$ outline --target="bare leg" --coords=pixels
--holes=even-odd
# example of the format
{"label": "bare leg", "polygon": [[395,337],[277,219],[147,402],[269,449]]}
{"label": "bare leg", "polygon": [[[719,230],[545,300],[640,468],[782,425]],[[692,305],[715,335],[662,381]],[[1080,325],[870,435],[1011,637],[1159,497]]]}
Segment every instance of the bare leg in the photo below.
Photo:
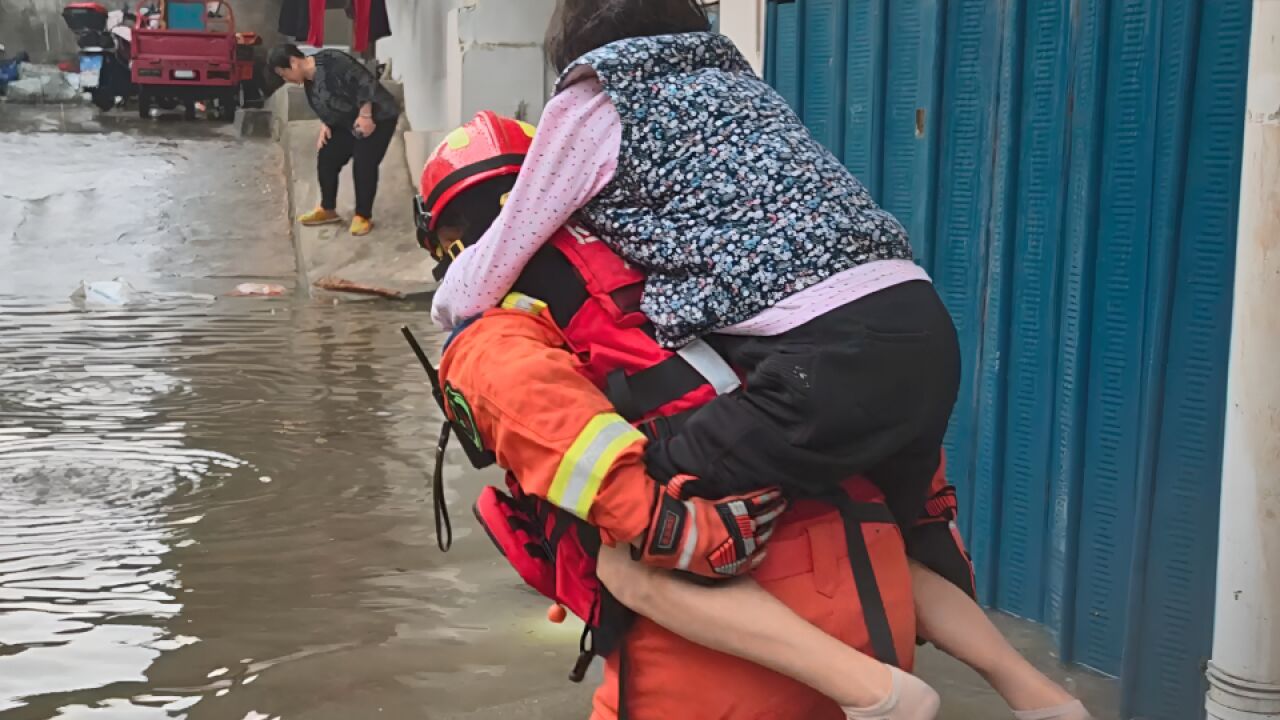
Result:
{"label": "bare leg", "polygon": [[[669,573],[633,562],[627,550],[602,546],[598,566],[599,577],[621,603],[672,632],[702,646],[756,663],[810,686],[844,706],[851,717],[882,718],[897,720],[933,720],[937,711],[938,696],[920,680],[888,666],[835,639],[799,616],[750,579],[729,582],[710,588],[694,585]],[[865,714],[858,708],[884,708],[876,714]]]}
{"label": "bare leg", "polygon": [[975,670],[996,690],[1014,711],[1025,711],[1060,708],[1063,714],[1044,716],[1048,718],[1084,718],[1088,715],[1066,714],[1068,706],[1075,704],[1074,698],[1062,687],[1040,672],[1012,647],[978,604],[956,586],[917,562],[910,561],[919,633],[921,637]]}

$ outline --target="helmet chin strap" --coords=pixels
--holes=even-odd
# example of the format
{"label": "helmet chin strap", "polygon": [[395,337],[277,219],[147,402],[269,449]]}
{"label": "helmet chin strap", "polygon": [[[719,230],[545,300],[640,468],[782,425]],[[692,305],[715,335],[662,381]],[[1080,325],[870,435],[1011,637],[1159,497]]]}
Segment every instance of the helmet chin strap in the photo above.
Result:
{"label": "helmet chin strap", "polygon": [[[478,244],[486,232],[496,220],[509,193],[504,193],[497,203],[490,207],[483,206],[474,208],[469,208],[466,215],[468,221],[460,242],[463,249]],[[440,259],[433,270],[433,275],[438,282],[443,280],[454,259],[461,253],[454,253],[446,251]]]}

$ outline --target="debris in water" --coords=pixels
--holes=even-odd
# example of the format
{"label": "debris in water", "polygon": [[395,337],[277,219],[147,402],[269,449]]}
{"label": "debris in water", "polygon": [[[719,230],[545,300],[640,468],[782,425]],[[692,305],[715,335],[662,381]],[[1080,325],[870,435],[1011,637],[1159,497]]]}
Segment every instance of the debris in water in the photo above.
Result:
{"label": "debris in water", "polygon": [[403,299],[403,293],[389,289],[375,286],[365,285],[332,276],[327,276],[316,281],[313,286],[327,291],[377,296],[392,299]]}
{"label": "debris in water", "polygon": [[264,475],[259,477],[259,482],[266,484],[272,482],[272,477]]}
{"label": "debris in water", "polygon": [[275,284],[247,283],[243,283],[236,286],[237,287],[228,295],[232,297],[247,297],[251,296],[272,297],[284,295],[286,290],[283,286]]}
{"label": "debris in water", "polygon": [[110,281],[82,281],[79,287],[71,295],[72,302],[82,309],[114,308],[145,303],[212,303],[217,300],[214,296],[201,293],[177,292],[145,292],[137,290],[121,277]]}
{"label": "debris in water", "polygon": [[71,296],[71,300],[81,307],[120,307],[135,301],[138,293],[126,282],[118,278],[111,281],[96,281],[88,282],[82,281],[80,285]]}

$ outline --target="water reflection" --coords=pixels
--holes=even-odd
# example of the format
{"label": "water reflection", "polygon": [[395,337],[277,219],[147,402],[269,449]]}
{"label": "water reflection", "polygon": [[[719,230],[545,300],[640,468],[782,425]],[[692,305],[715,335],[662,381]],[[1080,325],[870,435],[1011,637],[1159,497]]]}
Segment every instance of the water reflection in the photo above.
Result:
{"label": "water reflection", "polygon": [[[292,285],[292,256],[276,146],[223,137],[159,137],[155,128],[103,135],[9,134],[0,115],[0,577],[0,714],[5,720],[190,718],[194,720],[494,717],[564,718],[584,715],[586,689],[563,681],[576,654],[577,630],[567,626],[545,633],[544,604],[522,588],[465,512],[484,477],[463,469],[461,452],[448,457],[457,544],[447,557],[435,551],[425,470],[440,419],[398,326],[413,323],[432,353],[442,338],[428,333],[425,304],[220,297],[239,282],[262,280]],[[123,276],[149,298],[125,309],[79,310],[67,300],[79,282]]]}
{"label": "water reflection", "polygon": [[[523,591],[466,521],[458,523],[459,550],[445,558],[434,551],[424,470],[436,412],[397,330],[401,322],[423,324],[425,305],[381,303],[335,306],[303,300],[221,300],[213,304],[172,304],[103,312],[78,312],[67,303],[26,304],[0,299],[0,595],[0,711],[16,717],[206,717],[240,719],[253,712],[298,717],[360,711],[377,691],[383,707],[415,708],[426,695],[460,707],[475,703],[514,654],[538,657],[522,670],[560,680],[576,642],[567,637],[538,642],[527,634],[542,606]],[[476,481],[451,457],[449,496],[456,509],[470,503]],[[351,679],[335,687],[316,678],[339,668]],[[538,666],[551,647],[558,664]],[[512,635],[525,646],[509,650]],[[522,694],[514,687],[493,696]]]}
{"label": "water reflection", "polygon": [[182,610],[181,586],[177,570],[164,557],[184,540],[185,529],[201,520],[191,496],[245,468],[244,460],[191,443],[183,421],[163,418],[165,408],[190,396],[189,384],[166,368],[173,318],[68,312],[64,310],[4,307],[4,372],[0,379],[0,597],[0,711],[21,707],[25,698],[63,694],[114,683],[144,682],[146,671],[161,653],[197,641],[193,637],[174,634],[164,623]]}

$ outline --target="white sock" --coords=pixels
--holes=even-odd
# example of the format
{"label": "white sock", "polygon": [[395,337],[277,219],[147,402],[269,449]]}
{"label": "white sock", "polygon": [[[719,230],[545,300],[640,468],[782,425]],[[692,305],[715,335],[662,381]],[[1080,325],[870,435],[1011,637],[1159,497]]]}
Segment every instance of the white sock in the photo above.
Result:
{"label": "white sock", "polygon": [[1079,700],[1076,700],[1066,704],[1048,708],[1014,712],[1015,720],[1093,720],[1091,716]]}
{"label": "white sock", "polygon": [[871,707],[842,707],[847,720],[935,720],[940,704],[940,699],[935,690],[922,680],[897,668],[890,667],[892,682],[890,694],[882,701]]}

